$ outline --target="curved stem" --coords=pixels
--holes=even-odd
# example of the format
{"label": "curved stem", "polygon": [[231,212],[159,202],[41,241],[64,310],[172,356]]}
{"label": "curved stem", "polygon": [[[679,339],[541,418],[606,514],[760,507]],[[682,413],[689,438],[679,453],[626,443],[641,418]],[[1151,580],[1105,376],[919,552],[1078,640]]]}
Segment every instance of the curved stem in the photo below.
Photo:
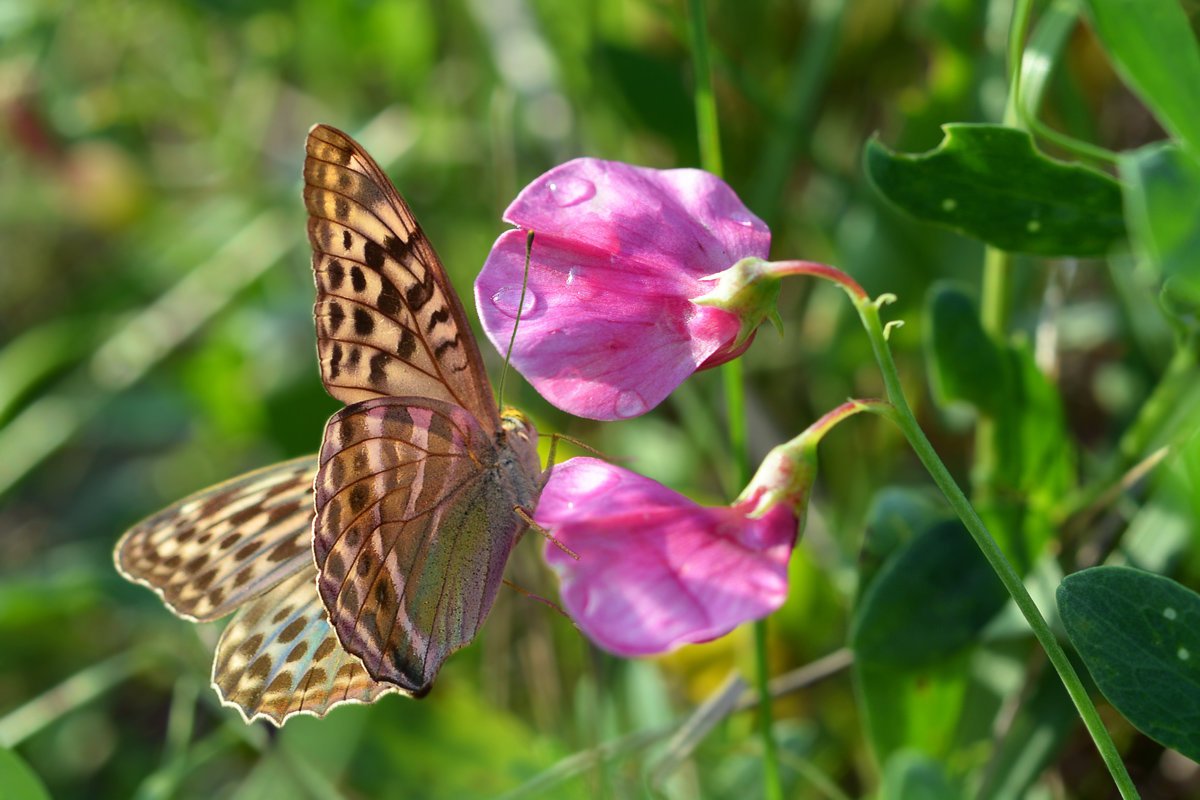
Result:
{"label": "curved stem", "polygon": [[891,419],[903,432],[916,454],[963,523],[1027,621],[1059,675],[1123,797],[1137,798],[1138,794],[1113,742],[1077,673],[1026,589],[1020,577],[1003,553],[972,506],[956,483],[919,426],[905,399],[896,367],[887,344],[885,331],[880,320],[878,301],[865,301],[851,296],[866,329],[883,376],[891,406],[873,405],[871,409]]}

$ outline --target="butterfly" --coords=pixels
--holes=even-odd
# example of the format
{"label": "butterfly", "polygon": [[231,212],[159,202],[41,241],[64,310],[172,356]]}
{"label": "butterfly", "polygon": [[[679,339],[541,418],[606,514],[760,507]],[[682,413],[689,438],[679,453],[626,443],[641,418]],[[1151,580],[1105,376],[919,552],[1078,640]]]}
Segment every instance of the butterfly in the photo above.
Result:
{"label": "butterfly", "polygon": [[197,622],[217,619],[237,610],[218,642],[211,680],[223,704],[237,708],[247,722],[260,717],[279,725],[297,712],[321,716],[341,702],[369,703],[388,692],[425,696],[448,655],[472,641],[494,602],[510,552],[532,518],[543,483],[534,425],[519,410],[498,409],[464,310],[439,259],[408,206],[375,161],[347,134],[319,124],[308,134],[304,193],[317,294],[314,312],[321,379],[328,393],[345,404],[326,424],[319,454],[268,467],[189,496],[131,528],[116,545],[115,562],[123,577],[152,588],[175,614]]}

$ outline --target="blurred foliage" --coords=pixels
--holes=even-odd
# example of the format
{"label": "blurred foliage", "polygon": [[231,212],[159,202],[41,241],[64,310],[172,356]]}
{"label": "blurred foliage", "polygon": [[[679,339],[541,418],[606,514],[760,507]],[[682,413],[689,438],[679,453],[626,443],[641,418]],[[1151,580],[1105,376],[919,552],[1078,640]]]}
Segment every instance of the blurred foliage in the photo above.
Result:
{"label": "blurred foliage", "polygon": [[[219,625],[195,626],[173,618],[150,592],[123,582],[111,566],[111,547],[126,527],[186,493],[282,458],[315,451],[325,419],[338,405],[322,391],[314,359],[313,290],[299,185],[305,132],[318,121],[353,132],[386,168],[422,221],[464,299],[517,189],[555,163],[582,154],[659,167],[694,166],[697,156],[685,7],[665,0],[319,1],[20,0],[0,5],[0,736],[56,797],[491,797],[530,782],[535,797],[639,797],[678,723],[752,655],[745,631],[653,661],[624,662],[592,650],[564,618],[517,593],[502,594],[478,642],[451,659],[428,700],[386,699],[270,731],[218,706],[207,679]],[[907,322],[891,336],[911,400],[936,447],[965,484],[971,476],[971,409],[931,401],[924,347],[931,294],[943,279],[978,294],[983,246],[900,214],[873,191],[862,170],[863,147],[873,134],[897,153],[935,149],[945,122],[1000,122],[1006,98],[1004,51],[1010,2],[879,0],[744,3],[708,2],[727,181],[772,228],[774,257],[815,259],[842,267],[873,293],[896,293],[889,315]],[[1037,796],[1110,797],[1111,783],[1041,660],[1001,611],[986,642],[887,675],[875,664],[856,682],[846,670],[779,699],[775,711],[788,796],[948,796],[963,774],[996,757],[986,796],[1007,797],[1038,780]],[[1180,322],[1159,313],[1156,278],[1119,253],[1105,262],[1011,262],[1012,328],[1026,343],[1002,345],[1007,396],[1042,401],[1055,386],[1065,412],[1046,429],[1013,411],[1013,434],[1057,446],[1054,488],[1076,459],[1085,478],[1140,459],[1121,439],[1154,386],[1174,379],[1180,430],[1197,411],[1191,362],[1171,361]],[[893,582],[945,515],[899,435],[881,420],[860,418],[828,435],[810,525],[792,563],[793,593],[772,624],[773,671],[779,675],[842,647],[862,597],[878,621],[888,597],[862,591],[872,573]],[[848,397],[882,393],[868,343],[843,296],[824,285],[785,283],[779,306],[787,333],[762,332],[746,356],[754,453],[757,457]],[[515,378],[508,401],[527,411],[542,431],[561,431],[709,503],[731,498],[719,374],[700,373],[646,419],[600,425],[561,414]],[[1162,128],[1120,81],[1087,24],[1070,24],[1040,114],[1059,131],[1126,152],[1163,138]],[[1169,493],[1163,481],[1056,532],[1073,564],[1097,563],[1128,527],[1131,559],[1196,585],[1200,570],[1189,482]],[[654,792],[665,797],[755,797],[762,779],[751,711],[725,719]],[[1148,795],[1181,798],[1200,791],[1198,769],[1112,716],[1115,737]],[[531,541],[514,553],[507,578],[545,598],[556,590]],[[882,693],[909,718],[863,720],[863,694]],[[1037,545],[1063,520],[1037,507]],[[1169,553],[1157,537],[1166,516],[1176,523]],[[990,508],[1002,527],[1019,512],[999,502]],[[1049,740],[1023,734],[1052,719]],[[876,627],[879,642],[903,629]],[[494,376],[501,356],[484,352]]]}

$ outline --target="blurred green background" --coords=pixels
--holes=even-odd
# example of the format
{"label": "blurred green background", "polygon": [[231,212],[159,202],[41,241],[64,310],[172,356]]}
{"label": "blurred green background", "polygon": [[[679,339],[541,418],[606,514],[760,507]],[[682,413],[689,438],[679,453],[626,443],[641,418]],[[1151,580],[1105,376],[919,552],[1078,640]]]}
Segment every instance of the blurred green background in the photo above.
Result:
{"label": "blurred green background", "polygon": [[[583,154],[665,168],[698,163],[685,6],[656,0],[353,1],[0,0],[0,732],[57,797],[491,797],[541,775],[534,796],[639,796],[673,725],[751,655],[745,632],[656,661],[622,662],[595,651],[552,609],[505,591],[478,642],[449,661],[432,696],[420,702],[399,698],[290,723],[278,734],[219,707],[207,681],[218,627],[176,620],[148,590],[125,583],[112,568],[111,547],[130,524],[193,490],[317,447],[325,418],[338,407],[322,390],[314,358],[313,290],[299,182],[306,130],[321,121],[355,134],[388,171],[421,220],[465,302],[509,201],[524,184],[558,162]],[[922,303],[933,280],[977,284],[982,246],[902,218],[876,197],[861,173],[861,147],[874,132],[899,151],[935,147],[943,121],[998,121],[1005,98],[1003,59],[1009,4],[963,0],[760,2],[708,2],[727,181],[773,230],[773,257],[820,260],[846,269],[873,294],[895,292],[905,326],[893,336],[913,401],[950,466],[962,469],[969,439],[960,421],[929,408],[920,354]],[[811,526],[793,562],[793,596],[772,623],[774,670],[781,674],[843,646],[868,502],[883,483],[925,484],[896,431],[864,418],[828,435]],[[756,458],[846,398],[882,391],[866,338],[838,291],[798,280],[783,287],[785,336],[764,329],[745,357]],[[553,410],[515,375],[508,400],[531,414],[540,430],[567,433],[704,502],[725,503],[740,487],[731,485],[718,374],[699,374],[647,419],[596,425]],[[1078,372],[1063,375],[1072,429],[1083,444],[1102,453],[1162,363],[1144,342],[1167,341],[1155,324],[1104,299],[1106,273],[1083,266],[1074,292],[1095,302],[1064,335]],[[877,784],[845,671],[777,705],[787,782],[798,798],[828,796],[823,780],[856,797]],[[1047,114],[1060,128],[1118,150],[1163,135],[1119,83],[1085,27],[1076,29],[1050,89]],[[752,715],[729,719],[656,791],[670,797],[752,797],[761,778]],[[515,553],[507,577],[537,595],[557,596],[534,537]],[[1043,273],[1018,261],[1018,322],[1033,330]],[[491,375],[499,376],[500,357],[483,342]]]}

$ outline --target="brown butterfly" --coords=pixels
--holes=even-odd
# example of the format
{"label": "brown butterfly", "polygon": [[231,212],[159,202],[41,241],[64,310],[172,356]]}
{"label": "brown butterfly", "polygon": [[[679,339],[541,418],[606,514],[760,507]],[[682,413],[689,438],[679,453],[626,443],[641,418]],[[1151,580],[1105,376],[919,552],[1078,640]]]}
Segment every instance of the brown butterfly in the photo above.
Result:
{"label": "brown butterfly", "polygon": [[260,716],[279,724],[295,713],[322,714],[342,702],[369,702],[392,690],[420,697],[428,692],[445,658],[473,640],[494,602],[509,554],[535,509],[543,481],[533,425],[515,409],[497,410],[474,336],[439,259],[403,199],[373,159],[345,133],[319,124],[308,133],[304,195],[318,296],[315,311],[321,377],[328,393],[348,405],[329,419],[316,466],[309,457],[270,467],[188,497],[130,529],[116,547],[116,565],[125,577],[153,588],[174,612],[192,621],[212,620],[239,609],[218,643],[212,681],[223,702],[238,708],[247,720]]}

